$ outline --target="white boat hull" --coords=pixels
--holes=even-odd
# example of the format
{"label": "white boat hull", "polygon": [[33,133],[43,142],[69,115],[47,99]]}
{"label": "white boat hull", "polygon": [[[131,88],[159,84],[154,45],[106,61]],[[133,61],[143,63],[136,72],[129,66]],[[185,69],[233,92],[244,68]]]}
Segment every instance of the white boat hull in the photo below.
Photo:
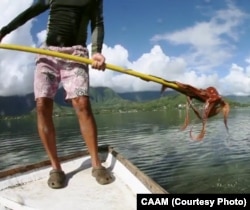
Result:
{"label": "white boat hull", "polygon": [[[85,210],[92,209],[128,210],[136,209],[136,194],[141,193],[167,193],[164,189],[143,173],[129,161],[123,157],[110,147],[108,147],[107,153],[103,152],[101,154],[104,160],[103,165],[109,169],[114,177],[114,181],[108,185],[99,185],[91,175],[91,164],[89,154],[75,158],[62,162],[62,167],[67,176],[67,187],[55,190],[48,187],[47,182],[50,167],[44,162],[26,167],[30,170],[25,171],[25,167],[4,172],[0,172],[0,208],[17,209],[43,209],[50,210],[64,209]],[[42,165],[48,166],[38,167]]]}

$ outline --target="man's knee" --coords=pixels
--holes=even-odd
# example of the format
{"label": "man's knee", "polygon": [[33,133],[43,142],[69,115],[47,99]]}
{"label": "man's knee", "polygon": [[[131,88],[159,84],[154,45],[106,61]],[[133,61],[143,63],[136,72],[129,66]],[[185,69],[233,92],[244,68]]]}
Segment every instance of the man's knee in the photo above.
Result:
{"label": "man's knee", "polygon": [[91,113],[91,107],[90,103],[89,98],[88,96],[82,96],[80,97],[79,97],[72,99],[72,104],[77,114],[78,113],[84,113],[88,114]]}
{"label": "man's knee", "polygon": [[53,109],[53,100],[49,98],[37,98],[36,101],[36,110],[38,114],[51,113]]}

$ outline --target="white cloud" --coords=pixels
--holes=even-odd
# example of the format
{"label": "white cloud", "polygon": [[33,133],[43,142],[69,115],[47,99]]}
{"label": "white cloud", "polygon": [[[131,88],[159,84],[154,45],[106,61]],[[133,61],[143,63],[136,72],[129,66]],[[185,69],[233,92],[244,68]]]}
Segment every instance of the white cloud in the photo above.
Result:
{"label": "white cloud", "polygon": [[[107,63],[114,64],[119,67],[130,69],[146,74],[156,75],[164,78],[173,79],[181,73],[183,73],[185,66],[185,64],[183,60],[179,58],[170,58],[164,54],[160,46],[154,46],[149,53],[143,54],[137,61],[131,62],[128,59],[128,53],[126,49],[119,45],[117,45],[112,48],[104,45],[103,52],[106,57]],[[101,73],[95,70],[90,70],[91,80],[91,86],[105,86],[113,88],[116,92],[134,91],[151,90],[159,90],[160,86],[151,82],[149,83],[136,77],[133,77],[129,75],[118,73],[115,71],[106,70],[105,73]]]}
{"label": "white cloud", "polygon": [[[186,62],[181,58],[170,57],[164,54],[160,46],[156,45],[149,52],[144,54],[137,60],[133,62],[128,61],[128,54],[126,49],[121,46],[116,46],[112,48],[105,46],[103,51],[107,59],[107,63],[111,63],[120,66],[122,66],[126,69],[131,69],[141,73],[146,74],[157,76],[170,81],[177,81],[185,83],[192,85],[194,83],[196,87],[203,88],[210,86],[216,86],[219,80],[217,74],[207,75],[203,74],[199,75],[194,71],[186,71]],[[156,90],[160,91],[161,85],[153,82],[147,82],[136,77],[124,74],[117,73],[114,71],[107,70],[103,73],[95,70],[90,70],[91,80],[91,86],[106,86],[112,88],[118,92]]]}
{"label": "white cloud", "polygon": [[[0,95],[24,94],[32,91],[33,82],[34,60],[34,55],[12,51],[4,50],[0,50],[0,88]],[[19,13],[28,7],[33,1],[31,0],[17,0],[14,5],[10,0],[1,0],[0,9],[1,18],[0,21],[0,26],[2,27],[10,21]],[[32,37],[30,32],[32,25],[32,21],[28,21],[24,26],[19,28],[15,31],[5,37],[2,41],[2,43],[7,43],[25,45],[34,45]]]}
{"label": "white cloud", "polygon": [[37,34],[37,40],[38,38],[37,42],[38,47],[39,46],[44,43],[46,36],[46,30],[44,30],[42,31]]}
{"label": "white cloud", "polygon": [[188,61],[188,65],[195,67],[198,70],[209,70],[224,63],[226,61],[231,57],[233,53],[234,47],[233,43],[238,41],[240,32],[240,27],[244,20],[248,17],[247,14],[242,11],[234,5],[229,1],[226,9],[216,11],[213,15],[210,20],[206,21],[201,21],[196,23],[192,26],[172,32],[163,34],[158,34],[153,37],[151,41],[156,41],[164,40],[169,42],[175,45],[184,45],[189,47],[189,51],[181,56]]}
{"label": "white cloud", "polygon": [[244,68],[239,66],[236,64],[232,64],[230,71],[228,75],[221,79],[221,85],[225,94],[229,94],[233,93],[237,95],[250,95],[250,66],[247,66],[244,70]]}
{"label": "white cloud", "polygon": [[[214,17],[208,22],[202,22],[188,28],[169,34],[155,36],[155,40],[165,39],[176,44],[186,44],[191,45],[191,53],[174,57],[170,55],[165,54],[160,45],[155,44],[150,51],[143,54],[136,60],[130,60],[128,51],[125,47],[118,44],[114,46],[103,45],[103,52],[106,57],[107,63],[121,67],[135,70],[145,74],[154,75],[169,80],[177,81],[189,84],[199,88],[205,88],[209,86],[216,86],[221,94],[250,94],[250,58],[245,59],[246,63],[245,68],[233,63],[226,75],[222,78],[215,72],[197,71],[198,67],[207,67],[211,64],[218,65],[226,59],[231,56],[232,49],[228,43],[228,37],[233,41],[237,41],[238,36],[235,30],[239,23],[246,15],[233,6],[230,6],[225,10],[218,11]],[[4,50],[0,50],[0,96],[12,95],[29,93],[33,91],[34,54],[31,54]],[[95,70],[91,70],[90,75],[91,79],[90,84],[95,87],[100,86],[107,86],[118,92],[153,90],[160,90],[161,85],[151,82],[147,82],[135,77],[109,70],[102,72]],[[40,45],[45,40],[46,31],[44,30],[35,35],[38,39],[38,43],[34,43],[30,30],[34,21],[30,21],[4,38],[2,43],[8,43],[32,46]],[[12,4],[10,0],[1,0],[0,11],[1,13],[0,26],[3,26],[32,3],[32,0],[19,0]],[[227,39],[222,38],[226,35]]]}

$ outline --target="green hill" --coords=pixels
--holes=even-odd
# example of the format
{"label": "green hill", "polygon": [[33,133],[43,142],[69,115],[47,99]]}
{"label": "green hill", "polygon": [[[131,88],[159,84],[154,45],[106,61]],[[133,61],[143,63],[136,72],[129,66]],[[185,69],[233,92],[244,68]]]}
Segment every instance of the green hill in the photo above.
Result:
{"label": "green hill", "polygon": [[[130,93],[117,93],[111,89],[106,87],[97,87],[95,88],[90,88],[90,98],[92,106],[94,113],[110,112],[133,111],[148,111],[166,109],[173,108],[177,108],[181,104],[186,104],[186,97],[183,95],[175,91],[166,91],[162,97],[159,91],[132,92]],[[35,104],[32,93],[25,96],[0,97],[0,118],[4,118],[7,116],[20,116],[30,114],[28,113],[34,114],[35,110]],[[60,89],[55,97],[54,112],[53,112],[55,116],[64,115],[70,115],[74,113],[74,111],[71,106],[64,101],[64,97],[65,95],[63,89]],[[236,98],[232,96],[227,96],[229,97],[224,97],[226,101],[228,101],[231,107],[245,107],[250,105],[247,101],[248,101],[249,97],[237,97],[238,100],[233,100]],[[241,103],[242,100],[245,103]]]}
{"label": "green hill", "polygon": [[250,104],[250,96],[241,96],[229,95],[224,97],[232,101],[242,104]]}

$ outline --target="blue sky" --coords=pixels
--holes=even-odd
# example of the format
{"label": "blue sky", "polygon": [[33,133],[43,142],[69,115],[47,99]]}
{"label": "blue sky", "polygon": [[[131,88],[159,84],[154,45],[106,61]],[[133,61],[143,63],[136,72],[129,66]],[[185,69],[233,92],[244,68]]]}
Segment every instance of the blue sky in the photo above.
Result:
{"label": "blue sky", "polygon": [[[105,36],[103,51],[108,63],[122,66],[153,75],[190,84],[196,87],[204,88],[210,86],[215,86],[221,94],[250,95],[250,50],[249,46],[250,26],[250,7],[249,0],[140,0],[104,0]],[[0,78],[4,83],[0,91],[0,95],[13,94],[20,94],[32,91],[34,64],[31,59],[32,55],[22,54],[22,60],[17,59],[15,64],[9,62],[14,54],[19,57],[20,53],[12,52],[8,57],[9,53],[0,51],[5,59],[0,61],[2,74]],[[91,86],[108,86],[118,92],[150,90],[157,90],[161,88],[158,84],[147,83],[136,78],[107,70],[103,73],[92,70],[91,75]],[[48,13],[46,12],[23,26],[6,37],[2,42],[17,44],[36,46],[44,40]],[[23,0],[10,4],[11,0],[1,0],[0,11],[3,17],[0,21],[0,27],[4,25],[31,4],[33,0]],[[16,88],[24,84],[29,84],[24,88]],[[11,73],[5,69],[11,69],[16,73]],[[17,81],[18,86],[13,84],[13,80]]]}
{"label": "blue sky", "polygon": [[[164,52],[169,53],[173,56],[178,56],[189,49],[190,46],[186,45],[175,45],[166,40],[164,41],[152,42],[151,39],[157,34],[173,33],[191,27],[200,22],[209,22],[216,12],[228,8],[230,3],[247,14],[250,10],[250,6],[249,1],[245,0],[237,1],[211,0],[210,1],[200,0],[185,1],[181,0],[149,0],[145,1],[141,0],[126,0],[122,1],[108,0],[104,3],[106,27],[106,34],[105,43],[112,46],[118,43],[126,47],[130,54],[132,59],[136,59],[144,53],[150,50],[154,44],[158,43],[163,48]],[[238,42],[228,39],[233,44],[245,51],[247,53],[249,53],[246,43],[248,39],[250,31],[249,20],[247,17],[241,21],[243,23],[236,28],[242,32],[239,32],[239,38]],[[225,33],[225,38],[227,38]]]}

